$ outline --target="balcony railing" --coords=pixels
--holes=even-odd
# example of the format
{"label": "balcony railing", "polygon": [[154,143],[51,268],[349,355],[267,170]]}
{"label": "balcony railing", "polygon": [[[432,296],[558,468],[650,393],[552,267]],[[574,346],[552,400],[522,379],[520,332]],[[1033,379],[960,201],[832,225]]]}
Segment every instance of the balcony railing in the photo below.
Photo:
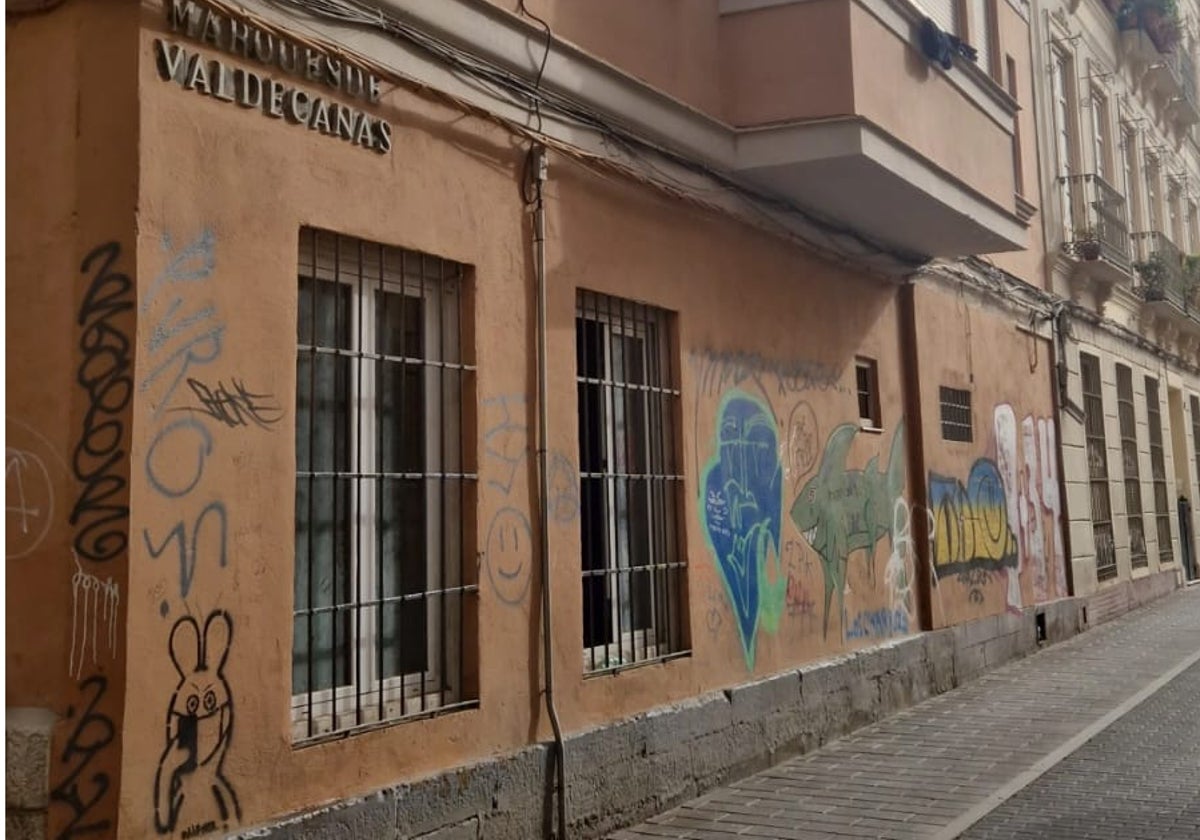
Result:
{"label": "balcony railing", "polygon": [[1138,293],[1147,301],[1168,301],[1185,312],[1197,314],[1193,285],[1185,274],[1182,253],[1166,235],[1157,231],[1134,232],[1132,236],[1136,261],[1134,267],[1138,279],[1137,286]]}
{"label": "balcony railing", "polygon": [[1194,61],[1187,49],[1178,49],[1173,53],[1175,69],[1179,79],[1183,97],[1195,111],[1197,106],[1196,89],[1196,74]]}
{"label": "balcony railing", "polygon": [[1193,58],[1186,49],[1178,48],[1170,58],[1178,85],[1179,94],[1174,101],[1176,108],[1175,113],[1178,119],[1186,125],[1190,125],[1200,121],[1200,103],[1197,99],[1195,66]]}
{"label": "balcony railing", "polygon": [[[1094,259],[1099,256],[1125,271],[1130,269],[1129,235],[1125,197],[1097,174],[1079,174],[1060,177],[1059,182],[1064,204],[1069,210],[1064,214],[1068,227],[1066,234],[1066,247],[1069,252],[1082,259]],[[1099,247],[1099,254],[1093,253],[1097,243]]]}

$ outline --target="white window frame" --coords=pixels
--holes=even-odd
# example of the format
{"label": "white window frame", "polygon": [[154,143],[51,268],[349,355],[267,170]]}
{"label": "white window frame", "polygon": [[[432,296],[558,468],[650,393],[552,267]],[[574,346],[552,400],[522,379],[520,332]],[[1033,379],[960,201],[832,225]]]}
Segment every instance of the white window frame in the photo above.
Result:
{"label": "white window frame", "polygon": [[[366,606],[356,611],[354,642],[345,645],[350,649],[349,683],[292,695],[290,707],[294,741],[302,741],[371,724],[394,721],[452,704],[463,697],[462,685],[452,685],[452,674],[462,666],[443,676],[438,651],[457,657],[460,647],[462,605],[457,606],[458,619],[443,619],[444,602],[426,608],[426,670],[381,677],[378,666],[379,606]],[[376,345],[376,296],[379,289],[379,262],[364,258],[360,275],[359,254],[334,251],[332,234],[319,235],[314,269],[311,231],[308,239],[301,244],[299,277],[343,284],[350,288],[350,332],[352,344],[369,354]],[[423,346],[462,347],[459,317],[437,320],[446,310],[436,304],[439,292],[456,298],[456,308],[461,305],[461,279],[398,271],[384,259],[383,291],[421,300]],[[359,480],[350,501],[352,510],[342,515],[355,521],[351,536],[348,588],[357,603],[378,598],[382,589],[377,573],[376,482]],[[460,426],[462,392],[441,393],[436,365],[423,366],[425,455],[423,464],[426,474],[442,472],[442,446],[454,436],[447,426],[448,418]],[[375,465],[378,408],[375,389],[377,360],[363,356],[362,371],[351,376],[349,402],[359,410],[350,412],[350,446],[360,465]],[[461,557],[461,530],[441,527],[445,501],[454,522],[463,522],[458,498],[427,490],[425,496],[426,592],[432,588],[432,580],[444,580],[446,557]],[[379,253],[380,245],[364,242],[366,253]],[[460,550],[447,554],[441,540],[444,529],[447,544]],[[366,467],[352,465],[350,472],[369,471]],[[422,357],[428,361],[430,353],[423,349]],[[341,238],[352,246],[359,241]],[[446,263],[430,256],[435,265]]]}
{"label": "white window frame", "polygon": [[1078,169],[1076,144],[1078,135],[1075,117],[1077,111],[1074,72],[1074,56],[1054,45],[1051,49],[1051,90],[1054,119],[1056,164],[1059,177],[1060,222],[1067,240],[1073,238],[1072,221],[1075,217],[1073,204],[1074,198],[1074,186],[1071,181]]}
{"label": "white window frame", "polygon": [[[584,674],[592,675],[619,668],[650,663],[684,651],[671,651],[671,627],[660,627],[657,607],[659,582],[657,574],[649,573],[650,628],[622,628],[622,615],[633,619],[632,573],[627,550],[622,557],[622,546],[629,546],[629,541],[621,539],[620,523],[628,520],[629,498],[625,499],[625,512],[610,509],[605,525],[607,545],[614,548],[605,552],[605,588],[609,596],[611,629],[606,642],[581,647]],[[611,313],[603,309],[577,306],[577,317],[598,324],[603,328],[604,381],[614,383],[613,334],[633,337],[643,342],[641,380],[652,388],[667,388],[669,384],[649,381],[651,353],[657,355],[660,370],[669,371],[670,338],[666,318],[661,319],[659,334],[652,338],[644,323],[630,323],[619,311]],[[615,384],[599,384],[603,402],[604,444],[613,461],[604,480],[606,496],[616,509],[621,489],[617,476],[627,472],[627,465],[616,460],[624,457],[617,429],[625,423],[618,416]],[[679,553],[681,537],[676,521],[676,533],[655,518],[652,488],[646,485],[647,507],[646,528],[654,566],[668,562]],[[656,438],[651,432],[651,412],[647,409],[640,431],[646,442],[648,463],[654,464]],[[631,661],[613,661],[610,657],[623,651],[640,651],[642,656]],[[668,488],[667,515],[674,516],[675,499]],[[654,556],[660,530],[664,556]],[[670,605],[673,610],[683,610],[683,599],[678,599]],[[593,301],[609,296],[587,293]],[[664,597],[673,598],[669,583]],[[610,299],[621,304],[633,303],[619,298]],[[675,423],[675,417],[663,417],[664,422]],[[646,307],[659,314],[662,310]],[[665,461],[665,453],[657,454]],[[671,437],[677,439],[677,430]]]}

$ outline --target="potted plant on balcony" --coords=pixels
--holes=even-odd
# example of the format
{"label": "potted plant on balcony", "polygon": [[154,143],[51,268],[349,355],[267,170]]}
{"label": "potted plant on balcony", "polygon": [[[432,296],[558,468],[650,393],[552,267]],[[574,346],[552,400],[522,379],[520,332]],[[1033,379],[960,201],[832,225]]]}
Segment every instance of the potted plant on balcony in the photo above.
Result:
{"label": "potted plant on balcony", "polygon": [[1122,31],[1141,29],[1145,32],[1160,53],[1171,52],[1178,41],[1180,29],[1177,0],[1105,0],[1106,4],[1113,11],[1118,29]]}
{"label": "potted plant on balcony", "polygon": [[1165,300],[1168,275],[1168,267],[1161,253],[1157,251],[1150,254],[1146,260],[1133,263],[1133,267],[1141,279],[1139,288],[1142,298],[1148,302]]}
{"label": "potted plant on balcony", "polygon": [[1168,53],[1173,50],[1179,38],[1180,31],[1178,7],[1176,0],[1138,0],[1138,13],[1141,26],[1159,53]]}
{"label": "potted plant on balcony", "polygon": [[1091,261],[1099,258],[1102,251],[1102,244],[1098,230],[1092,226],[1087,226],[1082,228],[1078,228],[1073,231],[1072,249],[1076,256],[1083,260]]}
{"label": "potted plant on balcony", "polygon": [[1117,26],[1120,31],[1127,31],[1137,29],[1139,20],[1137,7],[1134,0],[1105,0],[1106,5],[1115,16]]}
{"label": "potted plant on balcony", "polygon": [[1183,260],[1183,268],[1185,296],[1192,306],[1200,306],[1200,255],[1184,255]]}

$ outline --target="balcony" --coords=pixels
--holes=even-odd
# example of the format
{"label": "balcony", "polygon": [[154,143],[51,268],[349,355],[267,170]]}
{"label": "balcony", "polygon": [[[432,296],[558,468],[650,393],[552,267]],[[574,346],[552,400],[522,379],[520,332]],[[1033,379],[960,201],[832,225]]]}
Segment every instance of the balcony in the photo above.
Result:
{"label": "balcony", "polygon": [[1125,197],[1097,174],[1081,174],[1058,178],[1070,209],[1068,235],[1063,249],[1080,260],[1103,260],[1126,275],[1130,269],[1129,236]]}
{"label": "balcony", "polygon": [[1078,174],[1058,178],[1060,201],[1067,210],[1063,215],[1065,227],[1063,252],[1077,261],[1073,269],[1071,282],[1079,290],[1089,288],[1099,304],[1107,300],[1114,286],[1129,283],[1131,267],[1126,202],[1124,196],[1097,174]]}
{"label": "balcony", "polygon": [[1136,291],[1147,304],[1169,306],[1200,323],[1200,310],[1197,306],[1194,284],[1184,271],[1183,255],[1165,234],[1157,231],[1145,231],[1132,234],[1135,260],[1133,266],[1137,279]]}
{"label": "balcony", "polygon": [[925,14],[908,0],[720,0],[720,31],[725,73],[724,103],[728,118],[738,129],[738,170],[752,181],[879,240],[924,256],[949,256],[1019,250],[1027,246],[1027,226],[1017,214],[1012,153],[1016,103],[973,62],[959,54],[948,71],[931,63],[922,53],[918,32]]}
{"label": "balcony", "polygon": [[1173,114],[1177,121],[1187,127],[1200,121],[1200,104],[1197,100],[1196,83],[1196,71],[1194,61],[1191,55],[1185,49],[1179,49],[1173,56],[1174,69],[1179,81],[1179,92],[1171,101]]}
{"label": "balcony", "polygon": [[1154,65],[1161,56],[1173,52],[1180,38],[1180,25],[1177,12],[1168,12],[1158,0],[1105,0],[1105,4],[1112,12],[1121,37],[1125,54],[1130,58],[1144,65]]}

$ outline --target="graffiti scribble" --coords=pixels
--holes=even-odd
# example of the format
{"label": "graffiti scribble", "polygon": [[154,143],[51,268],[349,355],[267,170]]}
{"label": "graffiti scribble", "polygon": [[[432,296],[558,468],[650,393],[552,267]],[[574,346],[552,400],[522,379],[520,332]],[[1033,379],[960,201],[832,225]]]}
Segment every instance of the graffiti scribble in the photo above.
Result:
{"label": "graffiti scribble", "polygon": [[236,378],[231,379],[229,387],[219,380],[213,388],[190,376],[186,381],[200,403],[198,408],[186,407],[171,409],[177,411],[196,410],[229,427],[247,426],[252,423],[260,428],[267,429],[281,419],[284,412],[271,395],[252,392],[246,388],[243,382]]}
{"label": "graffiti scribble", "polygon": [[69,673],[75,679],[81,678],[90,641],[92,665],[97,664],[99,629],[103,626],[108,655],[115,657],[117,652],[118,609],[120,600],[118,584],[110,576],[103,581],[98,577],[83,570],[78,554],[72,552],[76,569],[72,579],[72,639],[69,663]]}

